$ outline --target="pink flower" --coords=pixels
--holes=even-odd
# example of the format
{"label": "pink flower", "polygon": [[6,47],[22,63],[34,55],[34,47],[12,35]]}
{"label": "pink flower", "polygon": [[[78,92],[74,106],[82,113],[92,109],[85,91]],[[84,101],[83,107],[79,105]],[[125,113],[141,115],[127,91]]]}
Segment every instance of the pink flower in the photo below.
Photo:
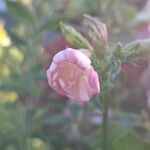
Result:
{"label": "pink flower", "polygon": [[61,51],[54,56],[53,61],[50,67],[47,71],[47,76],[49,85],[60,94],[66,96],[72,101],[76,103],[80,103],[81,104],[89,101],[92,96],[92,95],[96,94],[100,92],[100,88],[98,76],[97,71],[96,73],[91,65],[91,62],[89,58],[81,52],[78,50],[70,48],[66,48],[66,49]]}

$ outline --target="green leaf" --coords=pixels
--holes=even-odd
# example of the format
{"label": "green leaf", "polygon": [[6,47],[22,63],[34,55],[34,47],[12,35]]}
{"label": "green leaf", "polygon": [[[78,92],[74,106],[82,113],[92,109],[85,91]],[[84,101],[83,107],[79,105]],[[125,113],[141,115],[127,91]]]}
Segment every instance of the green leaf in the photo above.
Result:
{"label": "green leaf", "polygon": [[125,49],[125,52],[133,54],[134,57],[146,57],[150,58],[150,40],[148,39],[144,40],[139,40],[132,42],[125,46],[124,51]]}
{"label": "green leaf", "polygon": [[108,80],[114,87],[114,85],[118,78],[120,74],[121,70],[120,62],[118,61],[119,62],[115,61],[117,62],[112,62],[111,64],[110,71],[108,73]]}
{"label": "green leaf", "polygon": [[131,131],[127,131],[129,132],[126,132],[122,134],[113,141],[113,146],[114,150],[149,150],[150,148],[150,144],[146,142],[139,136],[135,133]]}
{"label": "green leaf", "polygon": [[29,11],[21,2],[17,1],[7,1],[7,7],[9,12],[12,16],[13,17],[18,21],[27,22],[31,22],[33,21],[33,17]]}
{"label": "green leaf", "polygon": [[125,47],[124,52],[124,54],[125,60],[130,58],[133,57],[133,58],[137,57],[137,55],[139,51],[140,44],[138,43],[133,43],[135,42],[131,43]]}
{"label": "green leaf", "polygon": [[65,24],[61,22],[60,25],[62,31],[65,36],[69,42],[79,48],[88,48],[89,50],[93,50],[93,48],[87,40],[76,30],[72,27],[68,25],[65,25]]}

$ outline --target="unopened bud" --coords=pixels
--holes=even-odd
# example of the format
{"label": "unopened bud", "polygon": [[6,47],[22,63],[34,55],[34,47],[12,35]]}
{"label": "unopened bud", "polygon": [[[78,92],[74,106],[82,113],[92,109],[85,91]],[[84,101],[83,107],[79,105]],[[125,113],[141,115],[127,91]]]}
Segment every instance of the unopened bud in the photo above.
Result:
{"label": "unopened bud", "polygon": [[84,16],[87,20],[88,21],[88,25],[94,32],[98,38],[98,40],[99,38],[101,42],[107,43],[108,39],[108,36],[106,24],[105,24],[98,19],[99,18],[88,16],[90,15],[84,15]]}

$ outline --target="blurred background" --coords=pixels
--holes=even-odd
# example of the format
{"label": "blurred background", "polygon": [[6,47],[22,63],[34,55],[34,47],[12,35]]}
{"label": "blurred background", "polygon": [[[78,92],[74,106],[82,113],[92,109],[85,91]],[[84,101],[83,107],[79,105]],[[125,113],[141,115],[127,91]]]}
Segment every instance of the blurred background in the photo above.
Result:
{"label": "blurred background", "polygon": [[[101,137],[102,112],[98,109],[97,104],[90,104],[83,106],[72,104],[66,98],[59,95],[53,90],[48,85],[46,77],[46,71],[49,66],[53,56],[59,51],[71,45],[65,39],[60,30],[59,25],[60,20],[73,26],[86,37],[87,35],[86,22],[84,21],[83,14],[87,14],[98,17],[107,24],[110,42],[122,42],[124,45],[132,41],[139,39],[146,39],[150,38],[150,1],[144,0],[53,0],[0,0],[0,150],[95,150],[100,149]],[[109,112],[109,119],[110,127],[117,127],[109,134],[109,150],[120,150],[123,148],[113,147],[112,140],[122,131],[134,130],[140,137],[140,142],[149,141],[150,137],[150,67],[149,60],[139,59],[132,62],[127,62],[122,65],[122,71],[115,89],[110,92],[111,104]]]}

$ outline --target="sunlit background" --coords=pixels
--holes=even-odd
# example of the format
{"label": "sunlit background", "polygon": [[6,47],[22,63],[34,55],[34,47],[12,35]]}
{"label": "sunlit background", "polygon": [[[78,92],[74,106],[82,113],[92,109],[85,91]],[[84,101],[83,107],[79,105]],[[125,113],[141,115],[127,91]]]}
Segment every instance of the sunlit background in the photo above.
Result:
{"label": "sunlit background", "polygon": [[[97,108],[98,104],[90,103],[84,106],[76,105],[69,102],[66,97],[62,97],[49,87],[46,78],[46,71],[54,55],[59,51],[71,45],[66,40],[62,34],[59,25],[60,21],[67,23],[73,26],[85,36],[87,36],[86,21],[84,21],[83,14],[87,14],[98,17],[107,24],[110,42],[120,42],[125,44],[138,39],[145,39],[150,38],[150,1],[144,0],[0,0],[0,150],[98,150],[101,142],[101,123],[102,125],[101,111]],[[109,121],[112,127],[117,127],[115,134],[112,130],[109,136],[109,143],[123,130],[134,130],[142,137],[136,142],[142,144],[150,139],[150,65],[148,68],[148,60],[139,59],[134,62],[126,62],[122,67],[122,72],[120,76],[115,89],[110,92],[111,104],[109,112]],[[109,144],[110,148],[109,150],[121,150],[120,145],[116,146]],[[141,150],[149,150],[148,146],[147,149],[138,149]],[[129,136],[129,141],[131,140]]]}

